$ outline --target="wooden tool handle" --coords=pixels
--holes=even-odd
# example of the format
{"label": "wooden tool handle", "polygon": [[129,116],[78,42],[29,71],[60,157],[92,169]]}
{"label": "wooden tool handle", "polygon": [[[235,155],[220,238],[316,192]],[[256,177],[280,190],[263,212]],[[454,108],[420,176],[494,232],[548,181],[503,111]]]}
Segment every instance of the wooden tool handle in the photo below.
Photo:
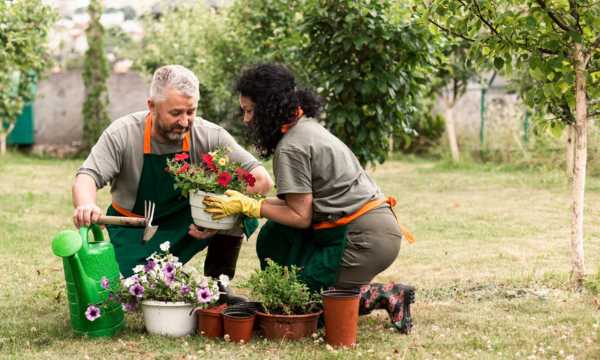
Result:
{"label": "wooden tool handle", "polygon": [[114,225],[131,226],[142,227],[146,226],[146,222],[145,218],[128,217],[114,216],[100,216],[97,222],[98,224],[107,225]]}

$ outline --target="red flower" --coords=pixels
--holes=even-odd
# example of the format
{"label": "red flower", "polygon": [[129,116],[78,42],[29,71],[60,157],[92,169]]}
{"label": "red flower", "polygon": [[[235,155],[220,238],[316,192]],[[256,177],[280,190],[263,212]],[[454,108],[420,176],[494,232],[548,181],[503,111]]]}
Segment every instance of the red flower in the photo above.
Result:
{"label": "red flower", "polygon": [[242,180],[247,183],[250,187],[254,186],[256,180],[254,176],[251,173],[244,169],[240,167],[239,167],[235,170],[236,176],[237,174],[238,179]]}
{"label": "red flower", "polygon": [[244,179],[250,187],[254,186],[256,181],[255,177],[250,173],[248,172],[244,178]]}
{"label": "red flower", "polygon": [[183,161],[189,158],[189,155],[186,153],[175,154],[175,161]]}
{"label": "red flower", "polygon": [[209,154],[206,154],[202,155],[202,161],[207,167],[209,169],[216,173],[217,169],[217,168],[215,164],[214,165],[213,157]]}
{"label": "red flower", "polygon": [[227,187],[231,181],[232,179],[232,175],[226,171],[220,173],[217,180],[218,184],[223,187]]}
{"label": "red flower", "polygon": [[235,169],[235,172],[237,176],[239,179],[243,179],[248,173],[246,170],[241,167],[239,167]]}
{"label": "red flower", "polygon": [[177,171],[177,174],[181,174],[182,173],[187,172],[187,170],[188,170],[190,166],[189,163],[184,163],[181,168]]}

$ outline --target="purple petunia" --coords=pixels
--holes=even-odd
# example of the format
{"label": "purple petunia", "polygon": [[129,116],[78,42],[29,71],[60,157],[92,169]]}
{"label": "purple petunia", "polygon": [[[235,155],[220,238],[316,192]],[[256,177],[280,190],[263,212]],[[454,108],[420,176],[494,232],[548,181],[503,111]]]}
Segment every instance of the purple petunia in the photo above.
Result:
{"label": "purple petunia", "polygon": [[136,283],[129,288],[129,293],[137,297],[138,298],[142,298],[144,293],[144,287],[137,283]]}
{"label": "purple petunia", "polygon": [[110,283],[108,278],[104,276],[103,276],[100,281],[102,288],[107,289],[109,289]]}
{"label": "purple petunia", "polygon": [[145,264],[144,269],[144,270],[146,273],[151,271],[152,269],[153,271],[156,266],[156,262],[152,259],[151,259]]}
{"label": "purple petunia", "polygon": [[137,303],[136,302],[132,302],[130,303],[126,303],[122,304],[122,306],[123,310],[127,312],[131,312],[135,311],[137,307]]}
{"label": "purple petunia", "polygon": [[173,272],[169,273],[164,273],[164,280],[166,284],[170,286],[174,281],[175,279],[175,273]]}
{"label": "purple petunia", "polygon": [[163,272],[166,274],[170,274],[175,272],[175,265],[169,262],[168,263],[167,262],[163,268]]}
{"label": "purple petunia", "polygon": [[181,294],[184,296],[188,295],[191,291],[191,288],[189,286],[185,285],[184,284],[181,288]]}
{"label": "purple petunia", "polygon": [[211,301],[212,299],[212,293],[209,288],[205,287],[203,287],[196,290],[196,292],[197,300],[201,303],[207,303]]}
{"label": "purple petunia", "polygon": [[89,305],[85,313],[86,317],[89,321],[93,321],[100,317],[101,316],[101,312],[99,308],[93,305]]}

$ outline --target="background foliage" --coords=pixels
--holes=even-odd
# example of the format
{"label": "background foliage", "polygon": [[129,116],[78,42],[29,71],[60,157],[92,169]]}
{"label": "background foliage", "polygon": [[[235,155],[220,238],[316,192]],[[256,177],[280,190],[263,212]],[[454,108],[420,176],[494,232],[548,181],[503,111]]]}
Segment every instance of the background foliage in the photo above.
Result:
{"label": "background foliage", "polygon": [[105,32],[100,20],[102,13],[102,4],[100,0],[91,0],[88,8],[88,12],[90,16],[90,22],[86,32],[87,41],[89,46],[85,54],[84,63],[84,67],[82,75],[86,91],[86,95],[82,110],[83,122],[83,140],[86,148],[91,148],[96,142],[106,127],[110,124],[111,120],[108,111],[109,100],[108,95],[107,81],[110,74],[110,69],[105,52],[104,37]]}
{"label": "background foliage", "polygon": [[6,128],[10,128],[22,110],[25,103],[32,101],[35,94],[35,86],[41,74],[49,65],[49,61],[46,46],[48,31],[55,18],[55,14],[50,7],[45,5],[39,0],[18,0],[14,1],[0,1],[0,136],[0,143],[6,135]]}

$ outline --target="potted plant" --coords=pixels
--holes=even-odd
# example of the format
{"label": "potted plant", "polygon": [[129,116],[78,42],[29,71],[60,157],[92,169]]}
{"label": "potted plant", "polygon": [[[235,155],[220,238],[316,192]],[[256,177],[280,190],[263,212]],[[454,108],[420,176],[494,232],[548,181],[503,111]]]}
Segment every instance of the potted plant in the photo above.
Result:
{"label": "potted plant", "polygon": [[308,286],[299,279],[299,269],[295,266],[288,267],[279,265],[267,258],[267,267],[263,270],[258,270],[242,285],[250,290],[250,296],[260,302],[264,311],[257,311],[257,318],[260,328],[268,339],[297,339],[309,336],[316,332],[318,319],[322,311],[320,307],[320,298],[309,290]]}
{"label": "potted plant", "polygon": [[194,223],[204,228],[222,230],[231,229],[237,222],[240,215],[232,215],[219,220],[213,220],[210,214],[204,211],[205,206],[202,202],[206,195],[215,196],[222,196],[226,190],[234,190],[246,194],[247,186],[253,186],[256,178],[236,162],[232,162],[228,155],[230,150],[221,148],[215,151],[201,155],[201,163],[197,165],[189,163],[189,155],[185,153],[177,154],[171,159],[167,160],[167,171],[174,176],[176,188],[180,189],[183,196],[189,197]]}
{"label": "potted plant", "polygon": [[[109,301],[120,301],[125,311],[133,311],[140,307],[143,313],[145,327],[149,333],[172,336],[183,336],[191,334],[196,330],[197,323],[195,309],[200,308],[207,308],[216,304],[220,296],[219,288],[216,280],[202,276],[192,267],[184,267],[177,257],[169,252],[170,245],[168,241],[160,244],[160,252],[156,252],[147,258],[146,264],[135,266],[133,275],[122,280],[119,292],[110,294]],[[88,307],[89,319],[101,317],[101,305],[93,304]],[[108,280],[103,279],[102,287],[109,289]],[[222,280],[228,280],[224,274]]]}

